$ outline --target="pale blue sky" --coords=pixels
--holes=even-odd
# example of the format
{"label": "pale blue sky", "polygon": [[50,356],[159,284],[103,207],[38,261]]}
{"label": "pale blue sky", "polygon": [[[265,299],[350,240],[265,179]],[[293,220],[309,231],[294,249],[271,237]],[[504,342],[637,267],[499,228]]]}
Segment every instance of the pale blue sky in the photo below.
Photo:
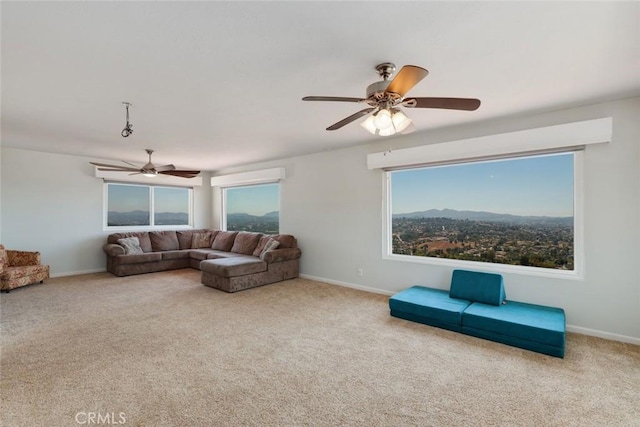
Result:
{"label": "pale blue sky", "polygon": [[416,169],[392,172],[391,186],[392,196],[392,213],[407,213],[432,209],[446,209],[482,211],[530,216],[573,216],[574,169],[572,152],[563,154],[473,163]]}
{"label": "pale blue sky", "polygon": [[162,213],[166,212],[179,213],[188,213],[189,205],[189,191],[185,188],[156,187],[154,190],[154,197],[155,213]]}
{"label": "pale blue sky", "polygon": [[[138,210],[149,211],[149,205],[150,199],[148,186],[110,184],[108,187],[108,211],[127,212]],[[155,187],[154,192],[155,213],[171,212],[176,213],[181,212],[188,213],[189,202],[188,188]]]}
{"label": "pale blue sky", "polygon": [[279,184],[266,184],[243,187],[230,188],[226,190],[226,213],[245,213],[253,215],[260,216],[273,211],[279,211]]}
{"label": "pale blue sky", "polygon": [[148,187],[128,185],[110,184],[108,186],[108,207],[109,211],[124,212],[128,212],[138,210],[149,211],[149,206],[150,200]]}

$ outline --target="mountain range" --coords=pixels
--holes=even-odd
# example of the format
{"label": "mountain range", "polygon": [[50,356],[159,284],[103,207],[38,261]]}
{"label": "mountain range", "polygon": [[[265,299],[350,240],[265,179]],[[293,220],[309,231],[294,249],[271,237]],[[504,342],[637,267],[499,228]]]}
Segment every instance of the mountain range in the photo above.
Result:
{"label": "mountain range", "polygon": [[[110,226],[125,225],[143,225],[149,223],[149,211],[136,210],[127,212],[109,211],[108,214],[108,223]],[[188,213],[180,212],[162,212],[158,213],[155,213],[155,225],[184,225],[189,223]]]}
{"label": "mountain range", "polygon": [[253,215],[245,213],[235,213],[227,214],[227,221],[271,221],[277,221],[279,218],[279,211],[272,211],[260,216]]}
{"label": "mountain range", "polygon": [[458,220],[464,220],[513,223],[517,224],[532,223],[553,223],[567,225],[573,225],[573,217],[528,216],[522,216],[507,214],[503,214],[481,211],[462,211],[446,209],[433,209],[408,213],[393,214],[392,219],[405,218],[409,219],[432,218],[446,218]]}

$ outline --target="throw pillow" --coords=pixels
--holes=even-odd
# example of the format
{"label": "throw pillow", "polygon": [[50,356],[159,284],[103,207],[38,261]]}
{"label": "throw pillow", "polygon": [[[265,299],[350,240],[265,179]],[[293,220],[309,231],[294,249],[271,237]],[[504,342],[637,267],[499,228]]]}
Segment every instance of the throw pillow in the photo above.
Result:
{"label": "throw pillow", "polygon": [[270,235],[263,235],[259,240],[258,244],[257,245],[252,254],[254,256],[258,258],[264,249],[264,247],[269,240],[274,236]]}
{"label": "throw pillow", "polygon": [[209,248],[211,244],[211,235],[213,235],[210,232],[206,233],[193,233],[192,238],[191,247],[192,249],[205,248]]}
{"label": "throw pillow", "polygon": [[280,244],[281,243],[276,240],[272,239],[269,239],[265,245],[264,249],[260,255],[260,259],[264,260],[266,254],[276,249]]}
{"label": "throw pillow", "polygon": [[122,238],[117,240],[118,244],[124,247],[125,255],[138,254],[143,254],[143,251],[140,246],[139,239],[136,237],[131,237],[127,238]]}

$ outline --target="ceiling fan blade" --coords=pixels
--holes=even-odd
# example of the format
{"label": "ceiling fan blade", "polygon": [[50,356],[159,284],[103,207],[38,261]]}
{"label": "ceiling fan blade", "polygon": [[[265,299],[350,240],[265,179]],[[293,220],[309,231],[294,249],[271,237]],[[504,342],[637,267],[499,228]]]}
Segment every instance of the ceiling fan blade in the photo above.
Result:
{"label": "ceiling fan blade", "polygon": [[410,108],[431,108],[448,109],[472,111],[478,109],[481,103],[480,99],[462,98],[441,98],[425,97],[423,98],[408,98],[403,101],[403,106]]}
{"label": "ceiling fan blade", "polygon": [[302,98],[303,101],[326,101],[349,102],[365,102],[366,100],[361,98],[345,97],[322,96],[307,96]]}
{"label": "ceiling fan blade", "polygon": [[141,169],[135,168],[120,167],[118,168],[103,168],[99,167],[98,170],[103,171],[123,172],[139,172],[140,170]]}
{"label": "ceiling fan blade", "polygon": [[397,74],[387,88],[385,92],[394,92],[402,97],[419,82],[428,75],[428,70],[421,67],[410,65],[405,65]]}
{"label": "ceiling fan blade", "polygon": [[366,108],[349,116],[330,126],[325,130],[336,130],[370,113],[376,109],[374,108]]}
{"label": "ceiling fan blade", "polygon": [[175,170],[175,166],[173,164],[170,164],[166,165],[155,167],[155,169],[157,172],[161,172],[166,171]]}
{"label": "ceiling fan blade", "polygon": [[410,134],[416,131],[416,126],[415,126],[412,121],[406,128],[399,133],[403,134]]}
{"label": "ceiling fan blade", "polygon": [[[108,164],[93,162],[89,162],[90,164],[101,167],[118,168],[124,168],[127,166],[116,165]],[[138,169],[140,168],[135,168]]]}
{"label": "ceiling fan blade", "polygon": [[132,166],[130,167],[134,167],[138,169],[141,169],[141,167],[137,165],[127,161],[122,160],[122,162],[126,164]]}
{"label": "ceiling fan blade", "polygon": [[169,171],[158,171],[158,173],[166,175],[170,175],[180,177],[188,178],[192,178],[199,174],[200,172],[201,171],[193,170],[173,170]]}

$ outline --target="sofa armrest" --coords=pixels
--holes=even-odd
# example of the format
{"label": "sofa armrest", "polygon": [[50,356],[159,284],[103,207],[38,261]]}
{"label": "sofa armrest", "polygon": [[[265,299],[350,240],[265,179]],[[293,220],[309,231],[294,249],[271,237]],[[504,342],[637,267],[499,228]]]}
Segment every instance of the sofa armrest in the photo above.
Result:
{"label": "sofa armrest", "polygon": [[117,244],[107,243],[107,244],[103,245],[103,249],[106,254],[110,256],[125,255],[125,248]]}
{"label": "sofa armrest", "polygon": [[301,252],[299,248],[285,248],[283,249],[277,249],[267,252],[264,256],[263,260],[268,263],[285,261],[298,259],[301,255]]}
{"label": "sofa armrest", "polygon": [[7,250],[8,266],[16,267],[21,266],[39,265],[41,262],[41,256],[40,252],[24,251],[11,250]]}

